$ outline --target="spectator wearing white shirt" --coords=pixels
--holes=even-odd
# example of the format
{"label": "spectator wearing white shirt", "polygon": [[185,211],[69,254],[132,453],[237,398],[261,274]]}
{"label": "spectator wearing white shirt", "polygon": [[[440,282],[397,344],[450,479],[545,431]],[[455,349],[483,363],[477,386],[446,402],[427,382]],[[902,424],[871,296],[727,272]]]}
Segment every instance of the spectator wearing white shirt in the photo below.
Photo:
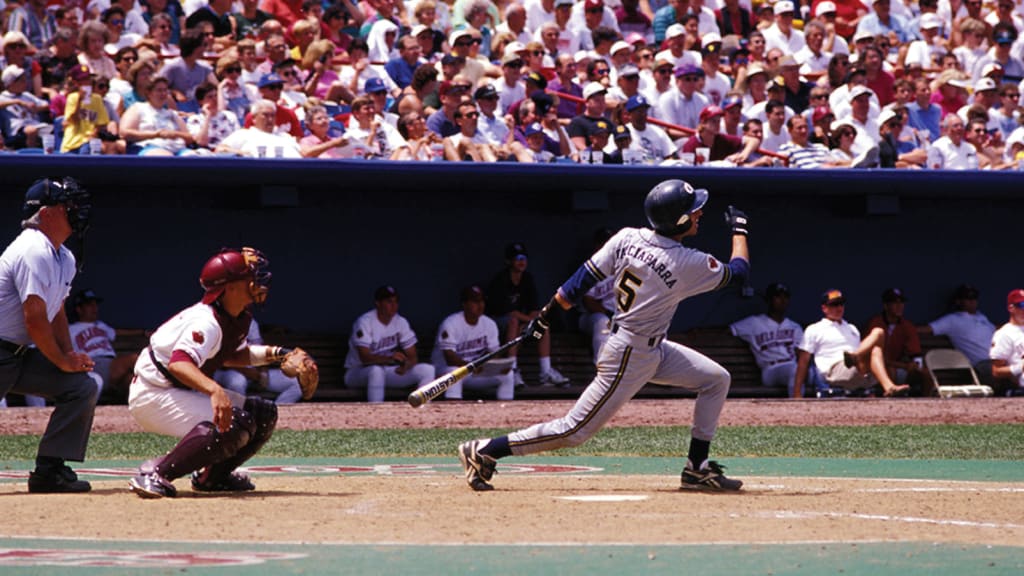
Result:
{"label": "spectator wearing white shirt", "polygon": [[957,114],[949,114],[942,120],[942,127],[945,134],[933,143],[928,154],[927,167],[933,169],[968,170],[978,169],[978,159],[975,147],[964,140],[964,122]]}
{"label": "spectator wearing white shirt", "polygon": [[847,119],[858,131],[852,147],[854,154],[859,156],[878,144],[879,136],[878,124],[875,117],[871,112],[871,98],[874,92],[864,86],[855,86],[850,93],[850,111]]}
{"label": "spectator wearing white shirt", "polygon": [[294,138],[287,134],[274,134],[274,127],[277,106],[271,101],[266,99],[256,100],[251,109],[252,127],[237,130],[222,140],[216,148],[216,153],[225,153],[257,158],[268,157],[291,158],[301,158],[302,154],[297,143]]}
{"label": "spectator wearing white shirt", "polygon": [[795,13],[795,6],[791,0],[780,0],[773,5],[775,23],[763,31],[766,43],[766,51],[776,47],[786,54],[794,54],[806,45],[804,34],[792,26]]}
{"label": "spectator wearing white shirt", "polygon": [[687,33],[685,28],[682,24],[676,23],[671,25],[666,29],[665,40],[668,44],[667,48],[659,52],[654,56],[656,60],[662,59],[671,61],[676,67],[685,65],[700,66],[702,58],[698,52],[685,49],[686,35]]}
{"label": "spectator wearing white shirt", "polygon": [[[676,81],[676,90],[669,91],[661,96],[658,103],[658,117],[666,122],[693,129],[697,128],[700,112],[711,102],[708,98],[697,90],[699,80],[705,74],[701,68],[690,65],[678,66],[675,71]],[[673,138],[679,138],[685,136],[684,132],[670,127],[668,131]]]}
{"label": "spectator wearing white shirt", "polygon": [[827,72],[832,53],[824,50],[823,45],[827,31],[825,25],[820,21],[812,20],[805,25],[803,29],[806,45],[792,55],[800,65],[799,71],[801,75],[820,76]]}
{"label": "spectator wearing white shirt", "polygon": [[836,32],[837,7],[831,0],[825,0],[817,3],[814,9],[814,17],[822,22],[826,29],[826,33],[822,47],[824,51],[834,54],[838,54],[849,55],[849,47],[847,42],[844,37]]}
{"label": "spectator wearing white shirt", "polygon": [[785,144],[791,140],[786,124],[785,104],[782,101],[773,99],[768,101],[765,107],[765,111],[767,115],[767,121],[764,125],[763,130],[763,139],[760,148],[767,151],[776,152]]}
{"label": "spectator wearing white shirt", "polygon": [[630,98],[625,104],[625,108],[630,117],[628,128],[631,141],[629,148],[642,154],[645,163],[652,164],[660,164],[663,160],[676,157],[676,147],[673,141],[663,129],[648,122],[649,101],[642,95],[637,95]]}
{"label": "spectator wearing white shirt", "polygon": [[904,62],[905,67],[916,63],[925,69],[936,68],[941,61],[941,57],[948,52],[942,41],[944,40],[939,34],[942,24],[941,20],[935,13],[925,13],[920,20],[920,33],[922,39],[910,43],[908,47]]}
{"label": "spectator wearing white shirt", "polygon": [[505,114],[514,103],[526,98],[525,85],[521,78],[521,72],[524,62],[516,52],[509,52],[502,59],[502,77],[491,83],[499,96],[499,114]]}
{"label": "spectator wearing white shirt", "polygon": [[511,2],[506,6],[504,14],[504,21],[497,25],[496,29],[496,33],[510,33],[515,36],[515,40],[524,44],[524,45],[532,40],[532,36],[530,30],[526,27],[527,19],[527,10],[523,5],[517,2]]}

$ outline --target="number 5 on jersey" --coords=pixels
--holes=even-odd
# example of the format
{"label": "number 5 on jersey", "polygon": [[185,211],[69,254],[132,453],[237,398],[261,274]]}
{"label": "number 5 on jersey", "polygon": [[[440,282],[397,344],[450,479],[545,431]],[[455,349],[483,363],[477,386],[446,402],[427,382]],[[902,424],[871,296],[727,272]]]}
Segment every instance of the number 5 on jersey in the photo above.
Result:
{"label": "number 5 on jersey", "polygon": [[620,311],[625,312],[629,311],[635,300],[637,290],[642,284],[642,280],[627,269],[623,273],[617,287],[617,301]]}

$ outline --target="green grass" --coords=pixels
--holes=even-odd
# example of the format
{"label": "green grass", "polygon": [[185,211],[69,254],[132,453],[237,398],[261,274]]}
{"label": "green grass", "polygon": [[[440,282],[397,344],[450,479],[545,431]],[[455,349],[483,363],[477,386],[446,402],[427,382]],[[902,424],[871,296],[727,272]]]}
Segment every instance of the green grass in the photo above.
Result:
{"label": "green grass", "polygon": [[[1024,460],[1024,425],[935,425],[931,426],[813,427],[729,427],[720,429],[713,446],[715,457],[794,457],[914,459],[963,459]],[[508,429],[432,429],[428,430],[380,430],[278,431],[259,454],[263,457],[452,456],[456,445],[463,440],[507,433]],[[574,449],[559,451],[558,455],[615,456],[675,456],[685,452],[689,439],[689,429],[685,427],[606,428],[590,441]],[[172,438],[141,433],[93,434],[87,458],[141,460],[167,451],[175,444]],[[0,441],[0,460],[32,459],[39,441],[37,436],[1,436]]]}

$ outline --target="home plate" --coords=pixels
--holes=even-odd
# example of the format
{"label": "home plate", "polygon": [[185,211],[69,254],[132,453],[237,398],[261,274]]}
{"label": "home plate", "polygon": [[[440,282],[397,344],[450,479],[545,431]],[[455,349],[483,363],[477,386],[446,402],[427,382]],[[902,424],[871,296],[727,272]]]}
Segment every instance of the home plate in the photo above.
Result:
{"label": "home plate", "polygon": [[631,495],[609,494],[607,495],[586,495],[572,496],[556,497],[559,499],[584,502],[618,502],[641,501],[648,499],[647,495]]}

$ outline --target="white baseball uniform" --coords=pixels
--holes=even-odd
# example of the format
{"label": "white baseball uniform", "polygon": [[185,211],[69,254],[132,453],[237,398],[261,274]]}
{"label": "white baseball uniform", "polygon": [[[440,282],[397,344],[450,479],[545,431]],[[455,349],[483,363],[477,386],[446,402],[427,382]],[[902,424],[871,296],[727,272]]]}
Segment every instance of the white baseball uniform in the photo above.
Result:
{"label": "white baseball uniform", "polygon": [[[490,318],[484,315],[480,316],[475,324],[469,324],[466,320],[464,313],[460,311],[450,315],[444,319],[439,327],[431,359],[438,377],[459,368],[448,364],[443,351],[452,351],[461,358],[469,362],[497,349],[500,345],[497,324]],[[445,393],[446,399],[462,399],[464,388],[483,391],[494,391],[498,400],[512,400],[514,396],[514,386],[513,373],[509,372],[498,376],[469,376],[449,388]]]}
{"label": "white baseball uniform", "polygon": [[[252,318],[247,312],[236,319],[218,311],[218,305],[199,302],[183,310],[160,326],[150,337],[149,346],[141,352],[135,366],[135,374],[129,392],[129,411],[145,431],[182,437],[200,423],[213,421],[213,412],[209,395],[174,382],[169,378],[165,368],[173,361],[191,361],[210,377],[223,362],[222,356],[247,347],[245,336]],[[240,407],[244,405],[245,397],[233,391],[225,390],[233,406]]]}
{"label": "white baseball uniform", "polygon": [[349,340],[349,347],[345,362],[346,372],[343,381],[348,388],[367,388],[367,401],[373,403],[385,401],[385,388],[407,388],[413,386],[419,387],[434,379],[434,369],[430,364],[418,363],[401,374],[397,373],[398,365],[363,365],[360,359],[357,347],[365,347],[374,355],[390,356],[396,351],[402,351],[416,346],[417,338],[406,318],[396,314],[387,324],[383,324],[378,317],[376,310],[370,310],[359,317],[354,324]]}
{"label": "white baseball uniform", "polygon": [[609,277],[599,282],[590,289],[586,295],[598,301],[607,312],[589,312],[583,309],[580,315],[579,326],[582,332],[591,336],[594,361],[596,364],[601,347],[610,335],[611,321],[610,314],[616,309],[616,296],[614,278]]}
{"label": "white baseball uniform", "polygon": [[731,333],[748,343],[762,374],[762,384],[766,386],[787,386],[791,397],[796,373],[796,347],[803,339],[804,333],[800,325],[786,317],[779,323],[764,313],[747,317],[730,325]]}
{"label": "white baseball uniform", "polygon": [[[1012,323],[1006,323],[993,333],[989,357],[993,360],[1003,360],[1010,366],[1024,362],[1024,326],[1016,325]],[[1017,386],[1024,386],[1024,373],[1017,380]]]}
{"label": "white baseball uniform", "polygon": [[726,266],[714,257],[647,229],[624,228],[607,241],[558,292],[570,303],[578,298],[580,287],[586,285],[585,277],[601,280],[612,277],[616,292],[616,306],[610,337],[601,349],[597,364],[597,375],[566,416],[509,434],[509,447],[514,455],[523,455],[581,444],[591,437],[631,398],[648,382],[681,387],[697,392],[692,431],[693,438],[710,441],[714,436],[729,387],[730,375],[724,368],[700,353],[665,338],[679,302],[691,296],[717,289],[729,283],[734,270],[745,270],[745,263]]}
{"label": "white baseball uniform", "polygon": [[69,331],[73,347],[75,351],[87,354],[93,359],[95,364],[90,375],[96,381],[100,391],[110,378],[110,370],[111,364],[116,355],[112,344],[116,337],[116,333],[113,328],[101,321],[94,322],[76,322],[69,325]]}

